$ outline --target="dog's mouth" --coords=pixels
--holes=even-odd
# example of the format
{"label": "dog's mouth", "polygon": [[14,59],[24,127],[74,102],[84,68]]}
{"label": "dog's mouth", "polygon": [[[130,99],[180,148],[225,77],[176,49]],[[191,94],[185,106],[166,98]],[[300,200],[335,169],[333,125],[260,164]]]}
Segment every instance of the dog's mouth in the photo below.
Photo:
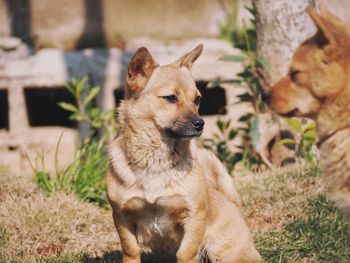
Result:
{"label": "dog's mouth", "polygon": [[311,111],[311,113],[303,113],[298,109],[296,108],[286,113],[280,113],[278,114],[284,117],[290,118],[295,117],[306,117],[311,118],[311,119],[315,117],[315,113],[314,115]]}
{"label": "dog's mouth", "polygon": [[203,130],[203,128],[201,129],[188,128],[188,129],[181,127],[177,127],[179,128],[167,128],[165,131],[167,136],[168,136],[175,139],[189,138],[198,137],[202,134]]}
{"label": "dog's mouth", "polygon": [[293,117],[298,116],[299,110],[298,112],[298,108],[297,110],[296,108],[288,112],[284,113],[279,113],[280,116],[281,114],[281,116],[290,118]]}

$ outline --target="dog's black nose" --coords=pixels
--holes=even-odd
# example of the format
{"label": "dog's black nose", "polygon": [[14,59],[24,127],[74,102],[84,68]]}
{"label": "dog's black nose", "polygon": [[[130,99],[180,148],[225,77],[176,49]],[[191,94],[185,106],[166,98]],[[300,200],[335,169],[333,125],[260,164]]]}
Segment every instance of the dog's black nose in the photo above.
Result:
{"label": "dog's black nose", "polygon": [[262,95],[261,96],[262,100],[264,103],[268,103],[270,99],[270,94],[266,91],[262,91]]}
{"label": "dog's black nose", "polygon": [[195,117],[196,118],[191,119],[191,124],[194,129],[198,130],[202,130],[205,123],[203,119]]}

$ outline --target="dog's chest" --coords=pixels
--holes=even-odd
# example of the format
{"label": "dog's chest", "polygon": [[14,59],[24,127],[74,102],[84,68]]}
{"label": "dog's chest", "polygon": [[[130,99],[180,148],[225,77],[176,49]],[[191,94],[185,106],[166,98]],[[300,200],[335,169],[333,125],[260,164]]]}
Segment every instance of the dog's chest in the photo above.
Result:
{"label": "dog's chest", "polygon": [[147,201],[144,197],[134,197],[129,199],[123,206],[124,212],[130,217],[129,220],[135,222],[138,242],[155,250],[161,250],[168,251],[173,249],[176,250],[183,234],[182,224],[189,211],[189,207],[185,198],[179,194],[173,194],[173,195],[158,197],[152,202]]}
{"label": "dog's chest", "polygon": [[148,202],[153,203],[155,199],[159,197],[172,195],[180,191],[181,191],[181,182],[183,183],[187,176],[188,178],[188,173],[180,172],[175,170],[159,171],[150,171],[146,169],[135,173],[136,177],[137,187],[141,190],[143,195]]}
{"label": "dog's chest", "polygon": [[180,221],[176,218],[170,214],[160,210],[156,210],[153,214],[149,214],[140,220],[136,221],[136,227],[137,239],[139,243],[151,248],[154,251],[169,251],[176,252],[178,246],[182,239],[183,231]]}
{"label": "dog's chest", "polygon": [[188,186],[193,179],[191,172],[192,162],[184,162],[175,167],[168,164],[153,166],[147,169],[133,169],[130,174],[133,178],[133,183],[129,190],[125,193],[122,208],[130,218],[130,221],[134,222],[136,227],[136,235],[139,243],[151,248],[154,251],[176,252],[183,235],[183,221],[187,216],[190,209],[188,200],[186,198],[188,195]]}

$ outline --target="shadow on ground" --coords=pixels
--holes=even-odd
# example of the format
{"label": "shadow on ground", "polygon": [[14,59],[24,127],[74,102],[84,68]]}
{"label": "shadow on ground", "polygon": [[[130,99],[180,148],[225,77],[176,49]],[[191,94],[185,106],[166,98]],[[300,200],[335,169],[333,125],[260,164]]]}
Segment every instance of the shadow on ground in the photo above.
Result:
{"label": "shadow on ground", "polygon": [[[83,261],[81,262],[88,263],[121,263],[122,261],[122,255],[121,251],[111,251],[113,252],[108,252],[104,254],[100,257],[94,257],[96,258],[90,257],[84,257]],[[176,260],[173,256],[172,258],[156,255],[152,253],[143,253],[142,256],[141,262],[144,263],[175,263]]]}

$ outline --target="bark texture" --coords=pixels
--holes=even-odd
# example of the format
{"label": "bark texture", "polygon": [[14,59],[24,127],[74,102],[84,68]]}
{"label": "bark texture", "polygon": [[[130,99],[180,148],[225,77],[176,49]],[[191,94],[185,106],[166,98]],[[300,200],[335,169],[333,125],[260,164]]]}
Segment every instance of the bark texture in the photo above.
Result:
{"label": "bark texture", "polygon": [[286,0],[253,0],[253,3],[257,11],[257,25],[257,54],[270,63],[271,68],[266,77],[268,84],[272,85],[278,81],[283,76],[287,73],[292,56],[295,50],[302,42],[310,37],[316,32],[316,28],[304,10],[310,3],[306,0],[296,0],[292,1]]}

